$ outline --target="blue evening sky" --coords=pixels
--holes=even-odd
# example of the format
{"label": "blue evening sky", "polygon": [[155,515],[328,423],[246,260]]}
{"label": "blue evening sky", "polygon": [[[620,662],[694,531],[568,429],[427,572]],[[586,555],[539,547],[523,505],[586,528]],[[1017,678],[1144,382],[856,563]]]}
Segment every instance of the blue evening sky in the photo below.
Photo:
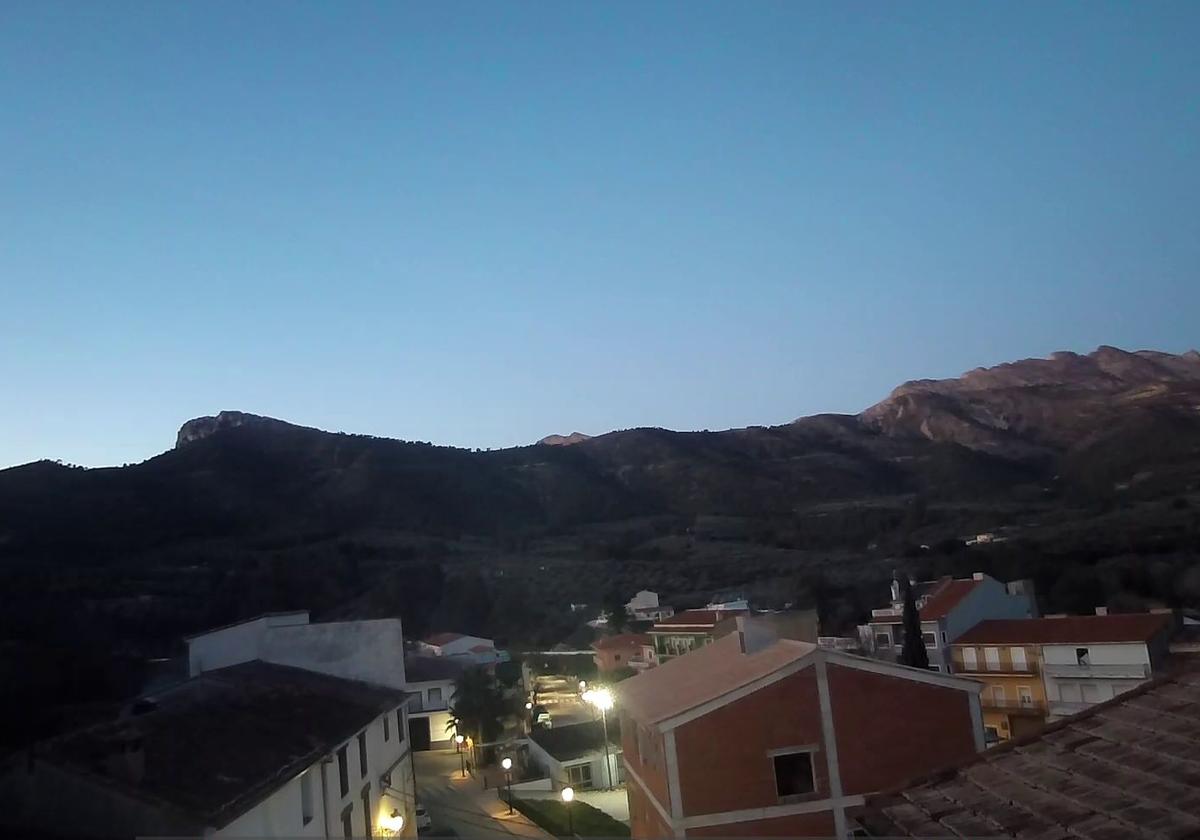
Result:
{"label": "blue evening sky", "polygon": [[1200,3],[605,2],[584,3],[6,2],[0,16],[0,466],[46,457],[89,465],[139,461],[169,447],[182,420],[233,408],[331,429],[486,448],[531,442],[546,434],[655,425],[688,430],[779,423],[817,411],[858,412],[907,378],[952,376],[979,365],[1101,344],[1182,352],[1200,342]]}

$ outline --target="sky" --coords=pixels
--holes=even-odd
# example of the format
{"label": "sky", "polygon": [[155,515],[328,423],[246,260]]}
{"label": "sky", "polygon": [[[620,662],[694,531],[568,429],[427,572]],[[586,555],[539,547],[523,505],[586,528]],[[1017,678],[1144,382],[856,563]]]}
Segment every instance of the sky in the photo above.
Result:
{"label": "sky", "polygon": [[322,428],[481,448],[528,444],[547,434],[649,426],[697,430],[775,424],[820,411],[860,412],[906,379],[955,376],[973,367],[1103,344],[1181,352],[1200,344],[1200,3],[1034,3],[650,2],[558,3],[52,2],[0,3],[0,467],[47,457],[89,466],[138,462],[169,448],[182,421],[228,409],[254,412]]}

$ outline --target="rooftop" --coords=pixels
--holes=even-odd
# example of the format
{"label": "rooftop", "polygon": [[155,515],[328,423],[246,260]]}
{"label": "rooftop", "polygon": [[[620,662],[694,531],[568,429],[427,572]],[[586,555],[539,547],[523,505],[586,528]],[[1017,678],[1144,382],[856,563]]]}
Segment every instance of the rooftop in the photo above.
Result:
{"label": "rooftop", "polygon": [[747,610],[686,610],[656,622],[651,631],[660,629],[707,628],[715,627],[720,622],[736,616],[749,614]]}
{"label": "rooftop", "polygon": [[1022,619],[995,619],[982,621],[957,639],[955,644],[1050,644],[1144,642],[1170,626],[1174,617],[1169,613],[1137,613],[1129,614],[1076,616]]}
{"label": "rooftop", "polygon": [[639,722],[650,724],[663,721],[729,693],[798,661],[816,650],[816,645],[782,638],[751,653],[742,653],[739,633],[733,633],[685,655],[670,659],[657,667],[623,681],[616,686],[620,706]]}
{"label": "rooftop", "polygon": [[933,587],[929,592],[927,599],[920,609],[920,619],[924,621],[934,621],[945,617],[968,595],[978,586],[982,584],[983,580],[974,578],[960,579],[946,578]]}
{"label": "rooftop", "polygon": [[[406,699],[403,692],[284,666],[254,661],[205,673],[139,703],[143,713],[83,729],[44,743],[38,757],[124,789],[133,796],[158,802],[190,816],[205,826],[221,827],[256,804],[288,780]],[[120,759],[122,750],[141,744],[145,770],[136,782]]]}
{"label": "rooftop", "polygon": [[[604,749],[604,733],[602,720],[562,726],[557,726],[551,729],[535,727],[531,737],[540,747],[557,760],[561,762],[579,758]],[[620,749],[620,726],[615,716],[610,716],[608,731],[610,747]]]}
{"label": "rooftop", "polygon": [[1172,675],[1151,682],[1075,716],[1053,724],[1037,735],[993,748],[968,764],[869,799],[859,821],[875,837],[1034,837],[1052,840],[1071,838],[1192,838],[1200,835],[1200,668],[1193,663]]}
{"label": "rooftop", "polygon": [[426,644],[434,646],[442,646],[464,638],[469,638],[464,634],[453,632],[440,632],[432,635],[423,640]]}
{"label": "rooftop", "polygon": [[416,656],[410,655],[405,658],[405,674],[407,682],[418,682],[456,680],[463,670],[464,666],[453,657],[435,656]]}
{"label": "rooftop", "polygon": [[608,650],[638,647],[651,644],[652,640],[648,634],[639,634],[628,633],[602,637],[592,643],[592,648],[598,650]]}

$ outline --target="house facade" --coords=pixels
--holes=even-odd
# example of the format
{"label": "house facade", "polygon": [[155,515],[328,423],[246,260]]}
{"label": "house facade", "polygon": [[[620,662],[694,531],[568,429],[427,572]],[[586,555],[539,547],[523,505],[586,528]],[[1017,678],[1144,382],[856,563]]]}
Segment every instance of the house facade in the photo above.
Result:
{"label": "house facade", "polygon": [[453,657],[464,664],[482,666],[490,668],[501,662],[509,661],[510,657],[507,651],[496,648],[494,641],[490,639],[452,632],[444,632],[432,635],[418,643],[419,652],[423,655],[446,657]]}
{"label": "house facade", "polygon": [[12,834],[61,826],[68,814],[71,836],[198,836],[221,838],[258,838],[398,836],[415,837],[415,788],[405,730],[404,692],[259,660],[206,671],[185,682],[137,701],[118,719],[66,734],[39,745],[28,758],[9,765],[0,780],[0,822]]}
{"label": "house facade", "polygon": [[[923,641],[929,658],[930,669],[950,673],[952,666],[951,646],[964,633],[981,621],[987,619],[1031,618],[1038,614],[1031,582],[1026,581],[1000,582],[983,573],[975,573],[971,578],[955,579],[947,577],[938,580],[912,583],[920,620]],[[891,604],[887,607],[872,610],[871,621],[860,630],[864,649],[874,657],[896,662],[904,644],[903,595],[899,580],[893,580],[891,587]]]}
{"label": "house facade", "polygon": [[653,649],[653,643],[649,634],[636,634],[629,633],[601,638],[592,643],[593,659],[599,673],[605,674],[627,668],[635,670],[644,670],[655,663],[646,657],[646,649]]}
{"label": "house facade", "polygon": [[411,656],[405,658],[406,678],[406,688],[410,697],[408,708],[409,733],[413,751],[447,748],[453,746],[453,728],[449,725],[453,718],[449,708],[453,701],[456,683],[464,668],[463,664],[451,657]]}
{"label": "house facade", "polygon": [[779,639],[743,620],[734,632],[617,686],[631,831],[634,838],[767,836],[784,837],[846,837],[848,828],[847,810],[861,805],[866,794],[896,785],[915,775],[970,757],[985,747],[977,682],[826,650],[810,643]]}
{"label": "house facade", "polygon": [[1164,665],[1176,625],[1174,616],[1168,612],[1134,614],[1048,617],[1028,620],[995,620],[982,622],[958,640],[954,651],[955,669],[985,682],[984,702],[986,723],[1001,740],[1024,734],[1036,713],[1038,723],[1057,720],[1113,698],[1145,682]]}
{"label": "house facade", "polygon": [[653,642],[655,659],[660,663],[695,650],[730,632],[734,628],[736,616],[746,615],[746,611],[686,610],[659,621],[649,629],[648,634]]}

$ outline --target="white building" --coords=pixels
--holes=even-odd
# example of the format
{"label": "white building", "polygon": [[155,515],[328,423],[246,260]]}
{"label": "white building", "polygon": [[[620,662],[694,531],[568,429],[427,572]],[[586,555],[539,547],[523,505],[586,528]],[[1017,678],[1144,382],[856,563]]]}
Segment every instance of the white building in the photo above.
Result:
{"label": "white building", "polygon": [[443,657],[454,657],[465,664],[472,665],[493,666],[500,662],[508,661],[510,657],[506,651],[497,649],[493,640],[454,632],[445,632],[432,635],[418,643],[420,654]]}
{"label": "white building", "polygon": [[[541,769],[557,789],[567,786],[580,790],[608,787],[610,778],[613,786],[620,786],[625,781],[618,723],[615,714],[608,722],[608,749],[606,754],[602,721],[573,724],[549,729],[536,726],[527,741],[531,761]],[[604,767],[607,754],[608,770]]]}
{"label": "white building", "polygon": [[184,836],[228,838],[415,836],[413,813],[415,797],[402,691],[258,660],[211,670],[153,696],[140,699],[119,719],[79,730],[39,745],[27,759],[13,763],[0,781],[0,822],[14,829],[65,829],[73,836]]}
{"label": "white building", "polygon": [[463,670],[463,665],[451,657],[423,656],[411,656],[406,659],[407,690],[410,694],[409,713],[409,732],[414,751],[442,748],[453,746],[452,740],[454,732],[448,725],[452,719],[449,709],[454,697],[456,682]]}
{"label": "white building", "polygon": [[660,621],[673,615],[674,611],[673,607],[661,605],[658,594],[648,590],[640,590],[625,606],[626,611],[634,620],[645,621]]}

